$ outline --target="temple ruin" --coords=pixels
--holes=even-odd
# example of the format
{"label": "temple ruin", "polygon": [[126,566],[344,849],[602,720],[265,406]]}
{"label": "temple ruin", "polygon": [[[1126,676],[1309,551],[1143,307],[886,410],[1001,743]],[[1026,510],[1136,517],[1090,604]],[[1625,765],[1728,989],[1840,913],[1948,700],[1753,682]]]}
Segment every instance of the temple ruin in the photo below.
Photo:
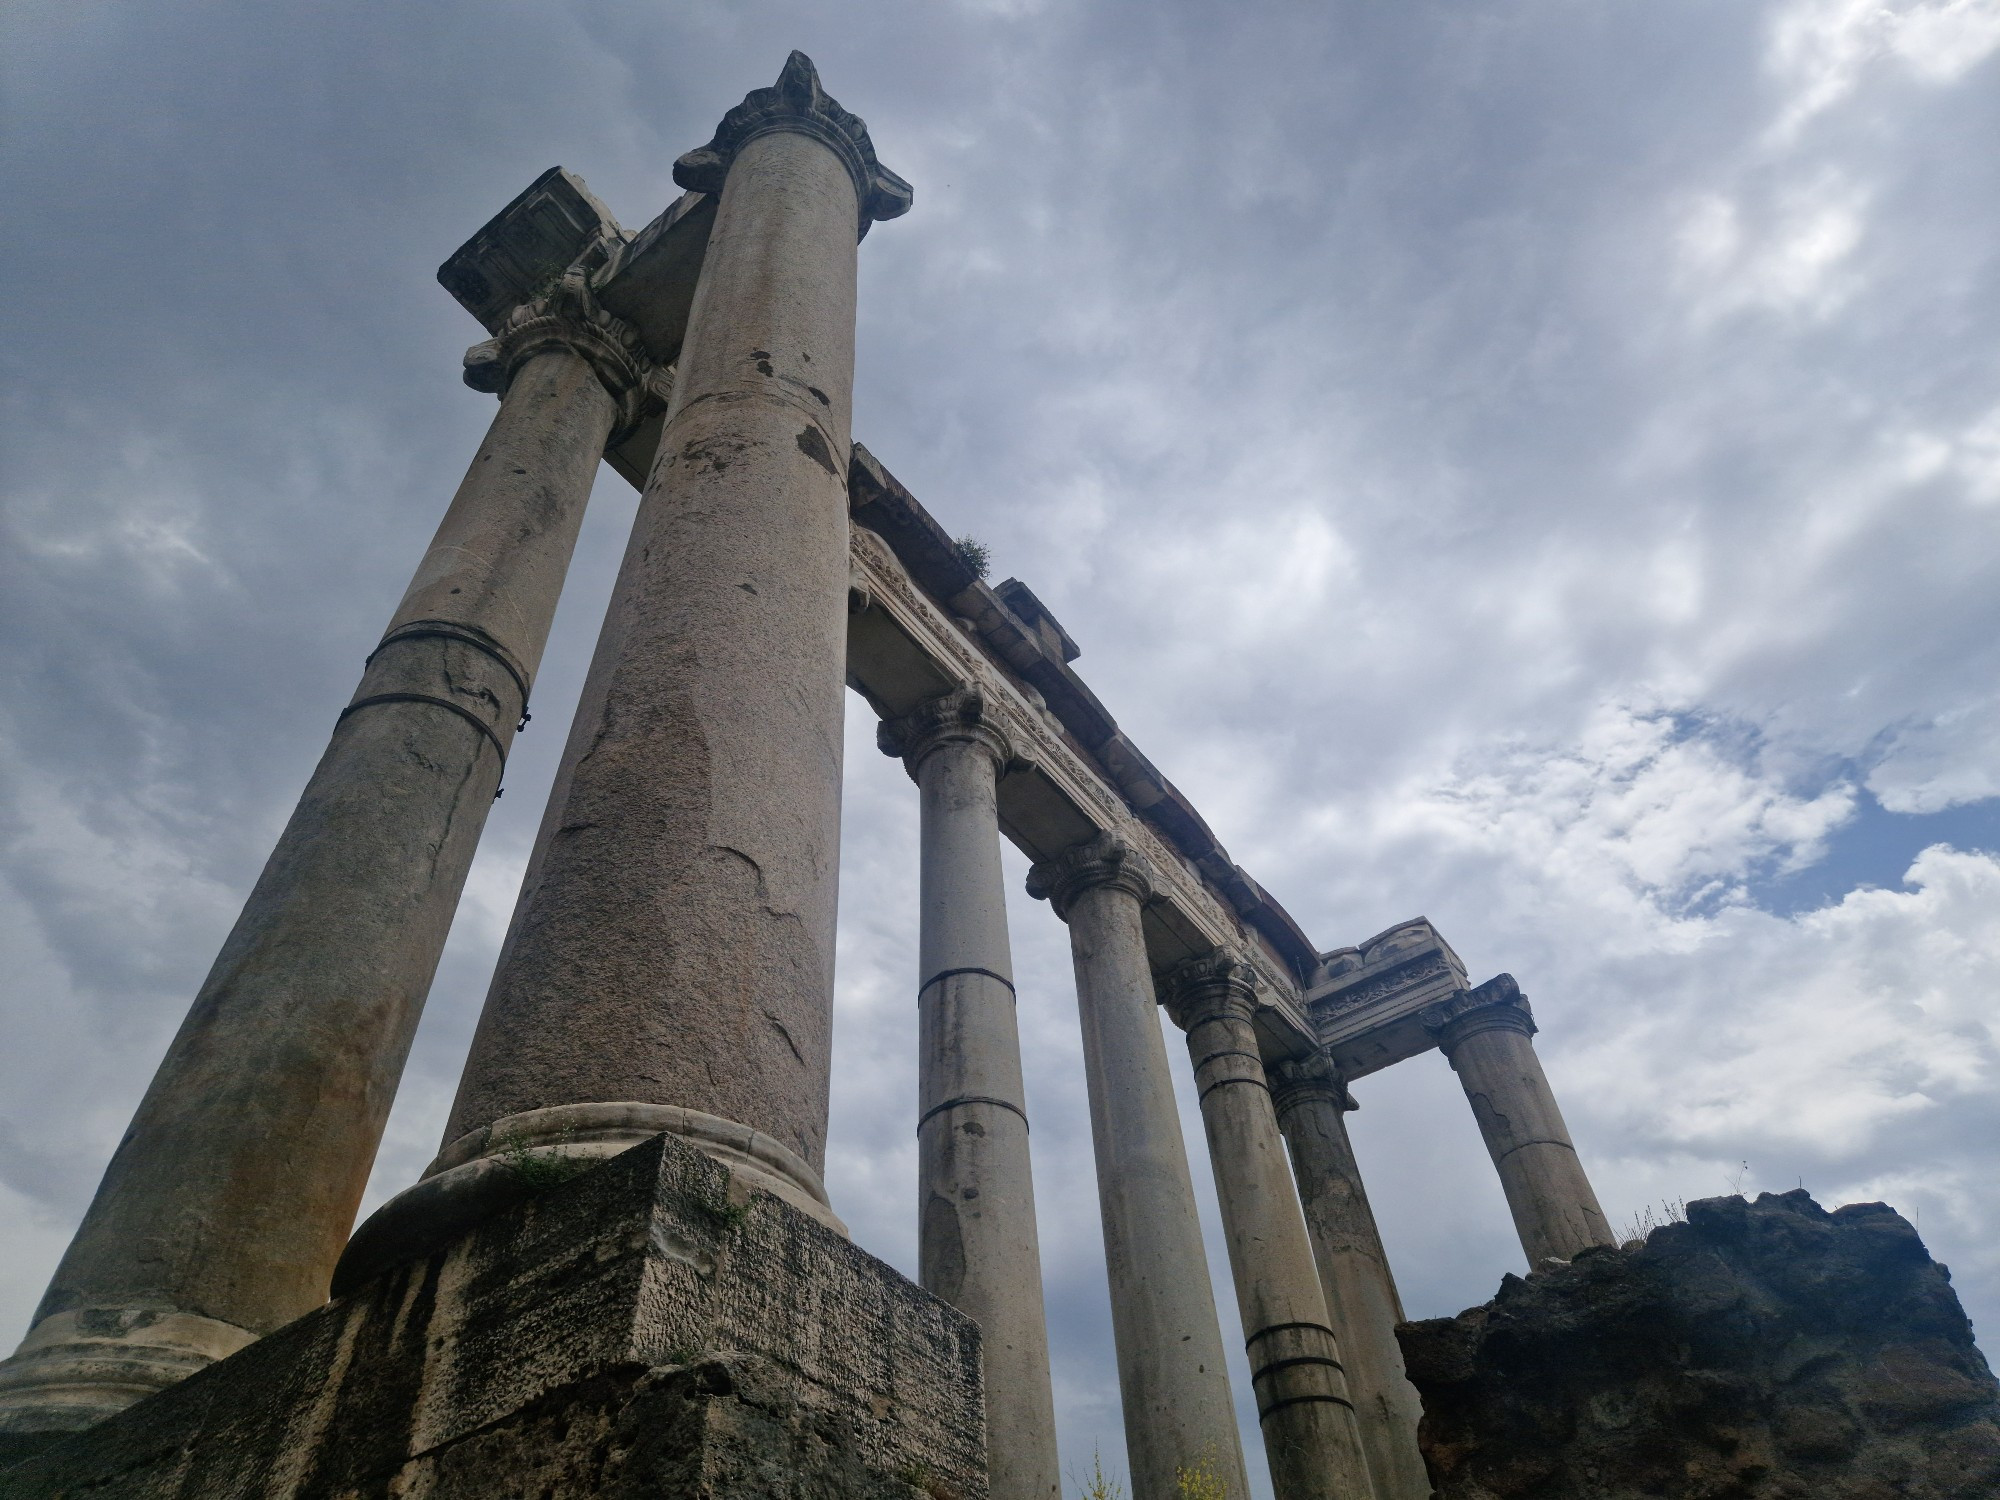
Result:
{"label": "temple ruin", "polygon": [[[1349,1082],[1438,1047],[1459,1074],[1533,1269],[1613,1241],[1534,1050],[1530,1005],[1506,974],[1477,983],[1424,918],[1330,950],[1307,937],[1123,732],[1073,667],[1079,648],[1024,581],[992,585],[850,428],[857,253],[872,226],[909,210],[912,192],[798,52],[673,168],[684,195],[634,233],[560,167],[542,174],[443,264],[438,279],[485,328],[464,375],[500,407],[270,860],[131,1124],[19,1350],[0,1367],[0,1433],[21,1464],[0,1473],[0,1495],[893,1494],[1052,1500],[1061,1494],[1000,847],[1009,838],[1072,945],[1133,1495],[1172,1500],[1195,1469],[1248,1493],[1223,1344],[1243,1338],[1278,1500],[1425,1500],[1418,1403],[1394,1333],[1403,1313],[1344,1124]],[[880,749],[906,766],[922,808],[918,1001],[921,1288],[850,1246],[825,1184],[843,710],[850,686],[880,715]],[[419,1182],[352,1225],[470,860],[518,732],[600,458],[644,496],[441,1149]],[[1219,1327],[1158,1011],[1188,1043],[1243,1327]]]}

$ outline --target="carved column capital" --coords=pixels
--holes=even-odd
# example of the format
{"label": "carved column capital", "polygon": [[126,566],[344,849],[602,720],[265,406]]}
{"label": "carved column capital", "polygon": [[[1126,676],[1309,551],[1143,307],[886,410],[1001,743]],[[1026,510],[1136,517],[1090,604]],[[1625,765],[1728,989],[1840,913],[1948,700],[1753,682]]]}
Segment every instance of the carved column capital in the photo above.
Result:
{"label": "carved column capital", "polygon": [[673,168],[674,181],[685,189],[719,195],[735,157],[745,143],[778,130],[805,134],[821,141],[839,156],[853,180],[859,206],[858,237],[865,236],[871,222],[896,218],[910,209],[913,195],[909,183],[879,163],[864,121],[844,109],[823,91],[814,65],[804,53],[792,50],[775,86],[754,90],[723,116],[710,143],[680,156]]}
{"label": "carved column capital", "polygon": [[1315,1104],[1323,1104],[1344,1113],[1359,1108],[1342,1077],[1322,1052],[1302,1057],[1286,1059],[1269,1066],[1266,1071],[1274,1102],[1281,1121],[1295,1110]]}
{"label": "carved column capital", "polygon": [[1470,990],[1462,990],[1420,1012],[1418,1019],[1448,1057],[1459,1043],[1471,1035],[1493,1030],[1511,1030],[1532,1037],[1537,1030],[1529,1005],[1511,974],[1501,974]]}
{"label": "carved column capital", "polygon": [[1158,993],[1173,1022],[1184,1031],[1190,1031],[1207,1020],[1222,1019],[1249,1023],[1255,1015],[1258,979],[1253,968],[1237,951],[1219,947],[1174,964],[1158,981]]}
{"label": "carved column capital", "polygon": [[1026,889],[1032,898],[1049,900],[1057,915],[1065,919],[1077,896],[1102,886],[1123,890],[1143,904],[1154,897],[1155,885],[1149,861],[1114,834],[1099,833],[1030,868]]}
{"label": "carved column capital", "polygon": [[469,349],[464,356],[464,381],[472,389],[503,395],[517,370],[534,356],[552,349],[565,349],[585,359],[619,405],[613,442],[650,410],[664,408],[672,389],[672,371],[655,366],[646,356],[638,333],[599,306],[589,287],[589,270],[594,255],[588,254],[572,265],[546,294],[514,307],[497,336]]}
{"label": "carved column capital", "polygon": [[877,728],[877,746],[885,755],[902,759],[913,780],[926,757],[947,744],[971,745],[987,753],[998,771],[1014,757],[1011,742],[987,706],[984,695],[977,687],[961,686],[923,703],[906,715],[881,722]]}

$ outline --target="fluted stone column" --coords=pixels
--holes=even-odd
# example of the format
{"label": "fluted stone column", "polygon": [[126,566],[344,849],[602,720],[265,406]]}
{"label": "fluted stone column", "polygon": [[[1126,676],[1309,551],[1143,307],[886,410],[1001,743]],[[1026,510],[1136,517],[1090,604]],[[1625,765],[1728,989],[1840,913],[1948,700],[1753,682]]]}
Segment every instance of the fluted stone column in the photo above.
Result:
{"label": "fluted stone column", "polygon": [[1348,1136],[1343,1114],[1356,1105],[1324,1057],[1279,1062],[1269,1073],[1273,1101],[1286,1142],[1331,1321],[1338,1339],[1377,1500],[1427,1500],[1432,1488],[1416,1441],[1422,1410],[1417,1393],[1408,1381],[1394,1330],[1404,1314]]}
{"label": "fluted stone column", "polygon": [[1537,1030],[1529,1006],[1512,977],[1504,974],[1425,1010],[1421,1018],[1458,1074],[1496,1169],[1531,1269],[1547,1258],[1567,1259],[1583,1248],[1616,1242],[1580,1162],[1530,1039]]}
{"label": "fluted stone column", "polygon": [[609,435],[637,415],[648,377],[629,332],[594,309],[578,274],[545,301],[520,308],[502,337],[468,354],[467,380],[505,393],[499,411],[290,820],[114,1156],[18,1353],[0,1367],[0,1434],[85,1427],[318,1306],[367,1179],[418,1017],[537,668],[591,487]]}
{"label": "fluted stone column", "polygon": [[1247,1495],[1240,1441],[1234,1419],[1217,1317],[1141,923],[1141,906],[1153,893],[1147,862],[1113,835],[1098,835],[1032,868],[1029,894],[1048,901],[1068,924],[1076,979],[1133,1500],[1178,1500],[1182,1473],[1212,1472],[1233,1500]]}
{"label": "fluted stone column", "polygon": [[903,758],[921,795],[921,895],[919,1017],[920,1279],[923,1286],[976,1319],[983,1333],[991,1493],[995,1500],[1060,1500],[1061,1486],[996,805],[996,779],[1012,752],[976,690],[960,688],[878,728],[883,752]]}
{"label": "fluted stone column", "polygon": [[755,90],[725,116],[710,144],[679,159],[676,182],[719,197],[661,439],[555,785],[438,1156],[425,1178],[359,1229],[341,1276],[358,1277],[383,1256],[419,1248],[426,1214],[445,1227],[464,1193],[476,1197],[503,1157],[524,1152],[597,1157],[669,1129],[724,1160],[741,1177],[835,1223],[821,1182],[828,1103],[849,554],[847,495],[858,239],[870,223],[905,211],[909,187],[879,165],[863,123],[823,94],[810,60],[793,52],[776,87]]}
{"label": "fluted stone column", "polygon": [[1262,1063],[1255,1028],[1256,980],[1248,964],[1235,954],[1221,951],[1183,961],[1167,975],[1161,987],[1169,1013],[1186,1034],[1221,1210],[1264,1441],[1276,1500],[1364,1500],[1371,1493],[1369,1473],[1338,1347],[1289,1169]]}

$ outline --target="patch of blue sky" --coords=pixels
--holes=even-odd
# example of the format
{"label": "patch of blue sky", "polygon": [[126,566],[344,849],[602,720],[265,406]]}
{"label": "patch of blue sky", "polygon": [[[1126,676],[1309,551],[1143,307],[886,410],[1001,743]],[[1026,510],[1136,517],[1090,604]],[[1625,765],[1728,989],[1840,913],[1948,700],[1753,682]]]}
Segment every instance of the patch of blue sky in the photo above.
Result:
{"label": "patch of blue sky", "polygon": [[1865,888],[1902,889],[1909,866],[1923,849],[1942,843],[1960,850],[2000,854],[2000,798],[1989,798],[1927,813],[1910,814],[1890,811],[1864,789],[1858,789],[1853,814],[1827,836],[1823,857],[1806,867],[1754,876],[1746,882],[1745,893],[1757,907],[1784,917],[1834,904],[1853,891]]}

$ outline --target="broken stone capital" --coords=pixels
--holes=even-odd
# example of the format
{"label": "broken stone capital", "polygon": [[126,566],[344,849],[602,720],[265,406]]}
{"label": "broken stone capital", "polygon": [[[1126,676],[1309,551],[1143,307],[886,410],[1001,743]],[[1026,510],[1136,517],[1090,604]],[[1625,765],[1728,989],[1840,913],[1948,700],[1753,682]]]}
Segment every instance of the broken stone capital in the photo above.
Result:
{"label": "broken stone capital", "polygon": [[1031,867],[1026,886],[1030,897],[1049,900],[1058,917],[1066,920],[1077,897],[1094,888],[1105,887],[1121,890],[1143,904],[1155,896],[1153,874],[1149,862],[1115,834],[1098,833]]}
{"label": "broken stone capital", "polygon": [[1300,1108],[1322,1105],[1344,1113],[1357,1109],[1358,1105],[1337,1071],[1322,1052],[1307,1056],[1287,1059],[1271,1065],[1266,1069],[1275,1107],[1282,1122]]}
{"label": "broken stone capital", "polygon": [[1537,1030],[1529,1004],[1511,975],[1501,974],[1470,990],[1462,990],[1421,1012],[1420,1021],[1448,1057],[1467,1038],[1487,1031],[1510,1030],[1531,1038]]}
{"label": "broken stone capital", "polygon": [[913,195],[909,183],[879,163],[865,124],[824,92],[814,65],[803,52],[792,51],[775,86],[753,90],[724,116],[709,143],[678,158],[672,173],[679,187],[718,195],[741,147],[762,135],[782,131],[804,134],[822,142],[840,158],[853,181],[858,207],[857,238],[864,236],[872,222],[896,218],[910,210]]}
{"label": "broken stone capital", "polygon": [[906,715],[878,724],[877,743],[883,754],[902,759],[913,780],[917,777],[920,766],[931,753],[947,745],[968,745],[990,756],[998,773],[1014,757],[1010,740],[988,710],[983,693],[976,687],[962,686],[923,703]]}
{"label": "broken stone capital", "polygon": [[534,357],[552,351],[567,351],[585,360],[618,405],[612,441],[629,430],[648,412],[664,408],[671,391],[672,372],[657,367],[648,360],[637,332],[598,305],[589,287],[587,256],[568,268],[546,294],[515,306],[496,337],[471,347],[464,356],[464,380],[473,390],[504,395],[515,374]]}
{"label": "broken stone capital", "polygon": [[1159,980],[1160,999],[1178,1028],[1190,1032],[1210,1021],[1222,1021],[1235,1026],[1249,1026],[1256,1012],[1257,980],[1254,970],[1241,954],[1226,948],[1217,948],[1178,963]]}

